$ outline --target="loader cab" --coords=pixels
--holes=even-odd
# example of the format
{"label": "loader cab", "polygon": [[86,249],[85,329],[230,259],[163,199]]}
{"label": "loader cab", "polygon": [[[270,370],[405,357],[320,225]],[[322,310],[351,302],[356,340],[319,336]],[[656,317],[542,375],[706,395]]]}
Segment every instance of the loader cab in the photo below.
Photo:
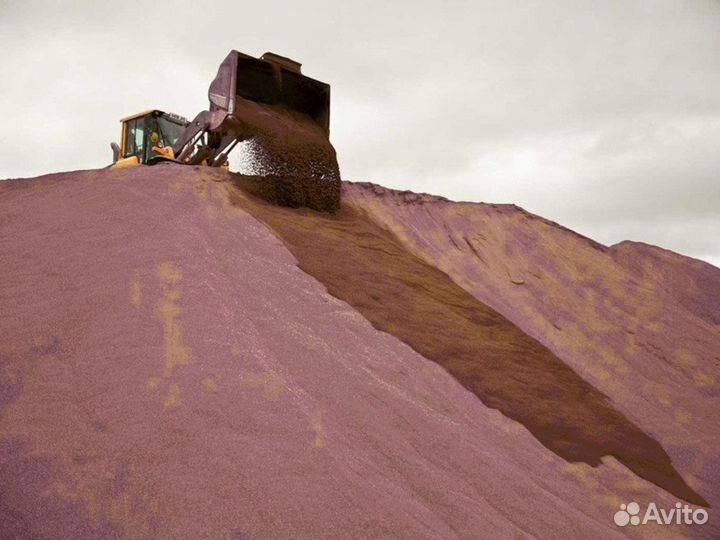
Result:
{"label": "loader cab", "polygon": [[117,168],[145,164],[154,156],[163,156],[173,158],[172,147],[181,136],[189,122],[181,116],[157,110],[146,111],[121,119],[121,142],[119,146],[115,143],[110,143],[113,151],[113,168]]}

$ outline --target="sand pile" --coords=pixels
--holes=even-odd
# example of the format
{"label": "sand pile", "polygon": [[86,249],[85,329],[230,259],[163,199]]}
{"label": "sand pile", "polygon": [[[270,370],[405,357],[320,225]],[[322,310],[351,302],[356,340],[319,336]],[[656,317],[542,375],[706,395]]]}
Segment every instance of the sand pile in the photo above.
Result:
{"label": "sand pile", "polygon": [[[521,423],[546,447],[568,462],[583,462],[597,467],[605,456],[613,456],[637,475],[694,504],[707,505],[705,499],[689,487],[673,467],[671,460],[660,444],[614,407],[607,398],[549,350],[496,311],[478,300],[451,280],[448,275],[409,252],[390,233],[371,221],[359,210],[344,205],[334,216],[312,213],[303,213],[235,196],[231,199],[272,228],[297,259],[301,268],[324,284],[330,293],[353,306],[378,329],[396,337],[424,356],[442,366],[486,405]],[[239,177],[236,184],[242,189],[247,182]]]}
{"label": "sand pile", "polygon": [[[705,300],[716,294],[720,270],[690,265],[687,260],[636,250],[607,250],[516,208],[463,204],[375,187],[344,185],[343,204],[335,214],[273,206],[232,185],[232,176],[217,168],[162,166],[64,173],[35,179],[0,182],[0,464],[0,538],[231,538],[554,538],[603,539],[658,538],[660,527],[618,528],[612,520],[621,503],[632,501],[671,510],[679,500],[720,505],[717,408],[718,325]],[[720,527],[711,519],[705,526],[663,525],[668,538],[720,538]]]}
{"label": "sand pile", "polygon": [[407,250],[446,273],[454,282],[546,346],[577,373],[609,398],[615,407],[657,440],[687,483],[714,506],[720,495],[720,430],[717,422],[719,330],[720,268],[661,249],[627,242],[609,248],[513,205],[450,202],[433,196],[405,193],[369,184],[343,183],[343,203],[364,213],[381,228],[391,231]]}
{"label": "sand pile", "polygon": [[340,174],[335,151],[325,131],[309,117],[279,106],[261,104],[238,98],[235,115],[230,124],[238,133],[245,134],[246,139],[240,149],[242,160],[240,172],[245,175],[260,177],[255,188],[257,194],[277,204],[292,207],[305,206],[316,210],[333,212],[338,208],[340,197]]}

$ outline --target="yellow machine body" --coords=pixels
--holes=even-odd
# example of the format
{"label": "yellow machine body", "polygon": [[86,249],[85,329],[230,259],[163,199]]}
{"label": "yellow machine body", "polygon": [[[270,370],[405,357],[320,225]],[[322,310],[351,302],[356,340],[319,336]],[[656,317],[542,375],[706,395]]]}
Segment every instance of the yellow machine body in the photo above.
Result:
{"label": "yellow machine body", "polygon": [[[339,172],[334,150],[329,142],[330,85],[301,74],[301,63],[270,52],[257,58],[232,50],[220,65],[217,74],[208,89],[209,109],[199,112],[191,122],[180,116],[154,109],[138,113],[121,119],[121,144],[110,143],[113,153],[113,168],[118,168],[146,164],[150,165],[168,161],[190,165],[227,166],[229,154],[238,143],[262,136],[263,142],[283,140],[283,149],[268,144],[262,159],[280,169],[286,169],[293,154],[312,150],[316,158],[296,160],[292,167],[295,175],[339,179]],[[287,125],[293,125],[298,128],[288,132]]]}
{"label": "yellow machine body", "polygon": [[169,160],[174,160],[175,156],[172,146],[184,131],[189,121],[179,116],[154,109],[137,113],[121,119],[121,142],[119,146],[112,144],[113,154],[113,163],[110,168],[121,168],[140,165],[146,163],[151,159],[163,158]]}

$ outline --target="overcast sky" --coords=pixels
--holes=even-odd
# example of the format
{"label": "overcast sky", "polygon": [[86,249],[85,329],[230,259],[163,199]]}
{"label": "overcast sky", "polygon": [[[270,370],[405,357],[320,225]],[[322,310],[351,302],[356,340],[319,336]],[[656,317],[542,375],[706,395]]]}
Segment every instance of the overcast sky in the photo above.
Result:
{"label": "overcast sky", "polygon": [[304,73],[332,84],[332,135],[344,179],[373,181],[390,187],[440,194],[458,200],[513,202],[608,245],[627,239],[655,244],[720,265],[720,0],[515,1],[277,2],[268,1],[184,2],[29,2],[0,0],[0,178],[34,176],[50,172],[101,167],[111,162],[110,140],[119,140],[119,117],[155,107],[192,117],[207,106],[207,88],[224,56],[233,48],[257,56],[268,50],[302,61]]}

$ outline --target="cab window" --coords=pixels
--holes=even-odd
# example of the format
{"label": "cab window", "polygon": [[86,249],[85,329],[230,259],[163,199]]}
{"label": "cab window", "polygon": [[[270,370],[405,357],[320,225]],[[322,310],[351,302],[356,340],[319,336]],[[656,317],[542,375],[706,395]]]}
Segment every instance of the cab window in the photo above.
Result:
{"label": "cab window", "polygon": [[123,153],[124,157],[129,157],[135,155],[142,159],[145,144],[144,117],[127,121],[127,128],[125,143],[125,147]]}

